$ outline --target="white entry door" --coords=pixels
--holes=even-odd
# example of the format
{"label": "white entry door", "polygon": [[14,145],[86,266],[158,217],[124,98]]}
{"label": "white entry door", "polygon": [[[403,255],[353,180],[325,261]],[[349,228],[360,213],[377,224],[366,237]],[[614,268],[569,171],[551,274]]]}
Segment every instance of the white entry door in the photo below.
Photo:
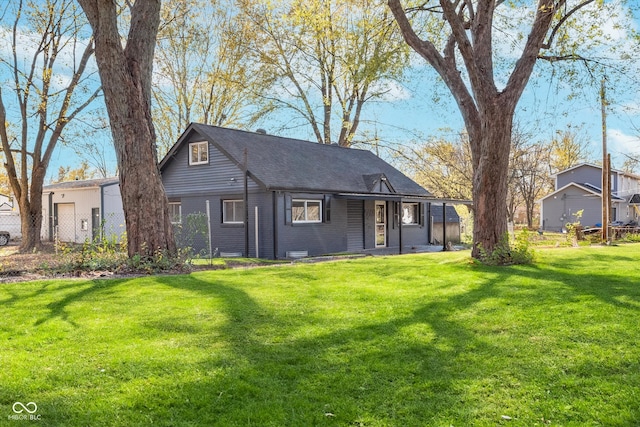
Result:
{"label": "white entry door", "polygon": [[387,226],[386,202],[382,201],[375,201],[375,247],[386,247],[386,242],[387,238],[386,234]]}
{"label": "white entry door", "polygon": [[76,242],[75,216],[75,203],[67,203],[61,204],[60,202],[57,206],[57,232],[58,240],[62,242]]}

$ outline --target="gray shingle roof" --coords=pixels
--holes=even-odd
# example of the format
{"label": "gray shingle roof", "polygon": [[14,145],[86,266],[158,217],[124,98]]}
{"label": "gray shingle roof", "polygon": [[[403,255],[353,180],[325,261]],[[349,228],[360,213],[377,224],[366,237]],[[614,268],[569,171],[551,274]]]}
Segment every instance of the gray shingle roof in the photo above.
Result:
{"label": "gray shingle roof", "polygon": [[[598,187],[589,183],[576,183],[579,185],[597,194],[602,194],[602,190]],[[613,200],[619,200],[621,201],[625,199],[623,199],[617,196],[612,194],[611,196]]]}
{"label": "gray shingle roof", "polygon": [[80,180],[70,181],[52,184],[44,186],[43,189],[45,191],[60,190],[65,189],[72,189],[89,188],[98,187],[115,184],[119,182],[119,177],[112,177],[110,178],[104,178],[85,180]]}
{"label": "gray shingle roof", "polygon": [[[460,218],[453,205],[446,205],[446,221],[447,223],[451,222],[455,223],[460,222]],[[442,222],[442,215],[443,207],[442,205],[432,204],[431,207],[431,215],[435,222]]]}
{"label": "gray shingle roof", "polygon": [[247,152],[248,170],[251,176],[270,190],[309,191],[368,194],[372,193],[371,185],[375,178],[385,177],[389,186],[378,186],[378,194],[380,188],[396,190],[394,194],[408,196],[431,196],[429,192],[399,171],[369,151],[322,144],[270,135],[192,123],[181,138],[160,163],[161,169],[184,142],[192,129],[197,132],[224,153],[238,165],[242,167],[245,148]]}

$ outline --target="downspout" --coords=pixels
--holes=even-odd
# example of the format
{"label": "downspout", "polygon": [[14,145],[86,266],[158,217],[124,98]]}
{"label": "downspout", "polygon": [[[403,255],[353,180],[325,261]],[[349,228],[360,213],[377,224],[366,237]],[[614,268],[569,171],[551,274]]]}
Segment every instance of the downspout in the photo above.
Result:
{"label": "downspout", "polygon": [[53,198],[54,192],[50,192],[48,196],[49,202],[49,241],[53,241],[54,235],[54,221],[53,202]]}
{"label": "downspout", "polygon": [[277,212],[278,214],[277,203],[277,195],[274,190],[272,193],[272,201],[273,205],[272,212],[273,225],[272,223],[273,231],[273,258],[278,260],[278,217]]}
{"label": "downspout", "polygon": [[103,184],[100,188],[100,193],[101,198],[100,203],[100,217],[99,232],[98,230],[99,236],[99,240],[102,241],[104,237],[103,235],[105,226],[104,228],[103,224],[105,224],[104,202],[105,200],[104,190],[105,186]]}

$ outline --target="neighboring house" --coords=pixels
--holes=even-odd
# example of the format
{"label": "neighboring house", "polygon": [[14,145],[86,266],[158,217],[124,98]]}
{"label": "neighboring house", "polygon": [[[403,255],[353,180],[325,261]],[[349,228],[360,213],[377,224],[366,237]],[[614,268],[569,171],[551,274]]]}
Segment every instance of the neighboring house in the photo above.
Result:
{"label": "neighboring house", "polygon": [[[268,135],[263,132],[248,132],[192,123],[159,164],[174,220],[183,234],[190,227],[189,216],[204,215],[208,205],[212,248],[223,254],[258,256],[264,258],[283,258],[344,252],[389,251],[402,252],[401,248],[428,244],[433,240],[427,217],[430,204],[434,199],[429,192],[371,152]],[[195,250],[206,249],[206,240],[194,241]]]}
{"label": "neighboring house", "polygon": [[[602,167],[592,164],[584,163],[562,171],[555,175],[555,191],[541,199],[541,215],[542,229],[552,231],[562,231],[566,229],[566,224],[577,221],[577,213],[582,210],[582,215],[579,221],[583,226],[602,226],[602,196],[601,185]],[[640,177],[635,175],[612,169],[611,176],[611,187],[612,199],[611,222],[617,222],[623,224],[637,224],[640,216]]]}
{"label": "neighboring house", "polygon": [[0,193],[0,232],[4,232],[9,233],[11,240],[19,239],[21,236],[21,227],[19,210],[17,208],[17,204],[14,205],[14,201],[12,197]]}
{"label": "neighboring house", "polygon": [[12,212],[14,209],[13,198],[9,196],[2,194],[0,194],[0,212]]}
{"label": "neighboring house", "polygon": [[43,190],[43,215],[42,238],[46,240],[53,240],[57,238],[59,241],[81,243],[87,240],[106,238],[120,239],[125,231],[124,215],[118,177],[110,178],[75,181],[64,182],[45,186]]}

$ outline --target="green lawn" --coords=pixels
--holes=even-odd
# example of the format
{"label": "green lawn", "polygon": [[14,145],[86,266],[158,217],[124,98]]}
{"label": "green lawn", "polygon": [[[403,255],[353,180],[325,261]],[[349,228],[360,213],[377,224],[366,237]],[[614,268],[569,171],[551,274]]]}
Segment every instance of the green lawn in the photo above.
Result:
{"label": "green lawn", "polygon": [[[182,276],[162,276],[116,280],[66,280],[0,284],[0,425],[13,426],[31,424],[46,426],[210,426],[561,426],[631,426],[640,424],[640,244],[622,246],[539,250],[536,265],[493,268],[471,263],[468,252],[421,254],[312,264],[200,272]],[[15,402],[36,402],[39,421],[20,421],[12,409]]]}

